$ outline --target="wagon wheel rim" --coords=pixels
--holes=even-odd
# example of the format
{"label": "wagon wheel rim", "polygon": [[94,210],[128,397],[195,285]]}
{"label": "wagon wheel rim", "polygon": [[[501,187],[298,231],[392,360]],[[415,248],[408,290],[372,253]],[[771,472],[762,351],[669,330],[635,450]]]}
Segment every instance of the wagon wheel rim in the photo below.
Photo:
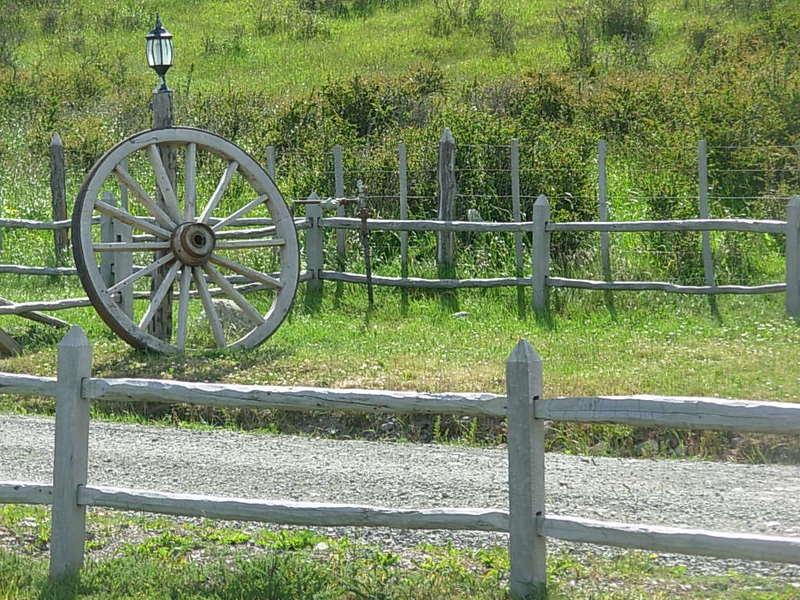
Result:
{"label": "wagon wheel rim", "polygon": [[[277,187],[260,165],[238,146],[210,132],[189,128],[169,128],[141,132],[122,141],[99,159],[85,179],[77,198],[72,220],[73,252],[81,282],[99,315],[116,334],[134,347],[162,352],[180,352],[207,344],[196,344],[197,314],[204,313],[210,332],[209,346],[219,348],[251,348],[261,343],[276,331],[291,309],[299,278],[299,251],[293,218]],[[101,255],[111,251],[115,257],[144,258],[144,265],[121,280],[107,282],[98,265]],[[104,214],[131,228],[130,241],[100,239],[98,218]],[[232,331],[218,314],[213,297],[226,298],[249,325],[239,331]],[[148,330],[162,303],[172,301],[172,309],[160,312],[169,319],[172,332],[169,339],[161,339]],[[161,152],[171,148],[182,161],[177,182],[171,180]],[[117,187],[128,191],[129,207],[117,207],[103,200],[103,192]],[[130,317],[119,304],[122,291],[133,289],[135,308]],[[155,276],[159,278],[149,294],[141,288]],[[272,263],[277,271],[265,267]]]}

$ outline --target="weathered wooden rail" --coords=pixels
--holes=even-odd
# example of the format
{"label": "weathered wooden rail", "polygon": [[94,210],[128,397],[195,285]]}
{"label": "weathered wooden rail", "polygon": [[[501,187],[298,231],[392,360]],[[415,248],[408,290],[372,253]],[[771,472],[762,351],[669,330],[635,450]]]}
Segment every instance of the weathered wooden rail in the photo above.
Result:
{"label": "weathered wooden rail", "polygon": [[[306,229],[304,254],[308,263],[304,278],[312,295],[322,294],[324,280],[385,286],[447,290],[511,286],[519,287],[518,298],[523,304],[524,288],[530,287],[532,308],[540,316],[547,313],[549,288],[569,288],[608,291],[657,291],[672,293],[708,295],[714,311],[715,295],[784,293],[787,313],[800,321],[800,198],[789,200],[785,221],[762,219],[710,219],[707,146],[704,140],[697,145],[698,219],[651,221],[611,221],[608,203],[607,165],[607,144],[601,140],[598,145],[598,222],[556,222],[552,219],[548,200],[542,196],[533,204],[532,220],[522,221],[519,144],[511,139],[509,161],[512,222],[455,221],[458,184],[455,163],[455,138],[447,129],[439,142],[438,181],[438,220],[408,220],[408,171],[406,147],[402,143],[398,149],[399,219],[361,219],[345,217],[345,204],[353,199],[345,197],[345,177],[342,147],[333,148],[334,175],[333,198],[321,200],[314,194],[306,202],[306,217],[295,219],[297,230]],[[615,281],[612,277],[610,258],[610,234],[632,232],[698,232],[702,234],[704,285],[688,285],[659,281]],[[785,235],[786,281],[760,285],[720,285],[716,283],[709,232],[738,232]],[[0,219],[0,228],[17,228],[53,231],[57,266],[0,265],[0,273],[49,276],[77,275],[77,270],[64,266],[64,256],[68,244],[64,180],[63,145],[57,134],[51,143],[51,189],[54,220]],[[455,238],[456,234],[506,233],[514,236],[514,276],[463,279],[456,276]],[[400,278],[347,272],[346,231],[392,231],[400,233]],[[599,232],[602,280],[550,276],[550,235],[554,232]],[[409,277],[408,250],[408,232],[432,232],[437,234],[437,252],[438,278]],[[83,298],[35,304],[38,310],[56,310],[88,305]],[[271,225],[270,219],[244,218],[237,222],[243,227],[253,227],[254,238],[264,231],[257,228]],[[335,261],[326,260],[324,252],[326,230],[335,230]],[[275,150],[269,147],[266,153],[268,173],[274,178],[276,174]],[[523,236],[530,236],[531,272],[525,273],[525,245]],[[0,308],[0,314],[22,314],[25,306]],[[110,213],[96,219],[110,230],[115,226]],[[152,235],[133,235],[130,243],[151,243]],[[111,267],[114,257],[108,252],[106,270],[116,276],[120,266]],[[325,217],[322,208],[335,207],[336,217]]]}
{"label": "weathered wooden rail", "polygon": [[[656,221],[610,222],[578,222],[558,223],[549,220],[549,203],[543,195],[534,206],[534,214],[541,216],[538,221],[501,223],[428,220],[402,220],[372,219],[363,224],[361,219],[342,217],[323,218],[320,208],[314,209],[314,201],[323,202],[314,196],[306,201],[309,217],[296,219],[297,230],[306,230],[305,249],[307,268],[301,277],[319,293],[324,280],[407,288],[448,289],[515,286],[532,288],[534,310],[539,314],[547,313],[548,288],[570,288],[617,291],[660,291],[670,293],[715,295],[720,294],[752,294],[785,293],[787,314],[800,320],[800,197],[792,198],[787,207],[787,221],[742,219],[699,219]],[[654,281],[603,281],[550,276],[550,232],[694,232],[727,231],[786,235],[786,282],[752,286],[736,285],[711,285],[693,286]],[[454,278],[432,279],[403,276],[399,277],[374,276],[324,268],[325,230],[359,230],[364,226],[371,231],[530,234],[532,238],[532,276],[460,279]],[[21,303],[0,307],[0,314],[20,314],[32,310],[49,311],[92,305],[85,297],[46,302]],[[53,276],[58,275],[77,275],[73,268],[0,265],[0,273]],[[57,223],[1,219],[0,226],[46,229]],[[248,219],[242,226],[256,227],[270,224],[269,219]],[[149,297],[146,292],[134,293],[132,297]]]}
{"label": "weathered wooden rail", "polygon": [[[91,348],[81,328],[73,327],[59,345],[58,378],[0,373],[0,393],[57,397],[53,483],[0,481],[0,502],[53,505],[50,570],[54,577],[78,571],[83,563],[85,540],[85,512],[87,506],[222,519],[257,521],[291,525],[348,526],[496,531],[509,533],[512,598],[529,598],[546,591],[546,538],[667,552],[800,564],[800,538],[612,522],[546,514],[545,502],[544,421],[605,422],[634,425],[797,434],[800,430],[800,404],[667,396],[627,396],[551,398],[544,397],[541,359],[524,339],[515,348],[506,362],[506,396],[482,393],[430,393],[197,383],[161,380],[91,378]],[[126,402],[151,401],[242,408],[445,414],[508,417],[509,508],[402,508],[234,498],[93,486],[87,481],[90,402]]]}
{"label": "weathered wooden rail", "polygon": [[[365,228],[371,231],[478,233],[512,233],[517,236],[524,233],[531,234],[532,272],[530,277],[523,277],[518,267],[516,277],[469,279],[447,278],[443,279],[373,276],[324,269],[324,238],[320,233],[306,238],[308,263],[306,268],[316,279],[361,283],[408,288],[452,289],[476,287],[531,286],[533,309],[541,316],[548,311],[548,288],[572,288],[615,291],[640,291],[649,290],[674,293],[711,295],[785,293],[787,314],[800,320],[800,196],[793,197],[787,204],[787,221],[743,219],[700,219],[616,222],[553,222],[550,217],[550,206],[546,197],[540,196],[533,208],[534,221],[525,222],[499,223],[429,220],[403,220],[373,219],[363,223],[361,219],[338,217],[309,219],[310,229],[352,230]],[[655,281],[601,281],[550,276],[550,233],[555,232],[591,232],[612,233],[635,232],[705,232],[722,231],[785,235],[786,282],[752,286],[738,285],[716,285],[713,278],[706,278],[707,285],[693,286]]]}

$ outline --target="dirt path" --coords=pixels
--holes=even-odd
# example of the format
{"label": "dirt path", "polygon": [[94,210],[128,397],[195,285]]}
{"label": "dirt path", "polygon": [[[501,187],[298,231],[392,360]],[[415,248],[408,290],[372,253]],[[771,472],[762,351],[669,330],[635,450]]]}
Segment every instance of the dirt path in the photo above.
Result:
{"label": "dirt path", "polygon": [[[207,431],[93,422],[90,437],[90,483],[168,491],[262,498],[371,504],[404,507],[465,506],[506,508],[507,462],[505,448],[469,448],[443,445],[330,440],[221,431]],[[547,454],[547,504],[549,513],[624,521],[800,536],[800,466],[747,465],[676,460],[644,460],[597,458]],[[52,419],[0,415],[0,479],[51,482],[54,427]],[[328,535],[347,535],[397,549],[426,541],[475,546],[506,542],[502,534],[338,528],[324,531]],[[673,556],[664,560],[689,566],[692,571],[723,572],[728,569],[800,578],[800,567]],[[608,552],[597,547],[572,548]]]}

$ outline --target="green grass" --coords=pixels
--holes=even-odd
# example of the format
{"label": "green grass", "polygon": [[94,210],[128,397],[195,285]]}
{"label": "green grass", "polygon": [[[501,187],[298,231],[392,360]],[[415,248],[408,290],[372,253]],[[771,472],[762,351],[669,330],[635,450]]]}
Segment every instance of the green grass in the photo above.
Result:
{"label": "green grass", "polygon": [[[436,34],[433,27],[436,11],[433,2],[413,0],[342,17],[319,10],[317,22],[325,34],[300,38],[284,31],[267,32],[260,25],[266,18],[298,17],[297,3],[275,0],[268,2],[221,2],[217,0],[142,2],[129,1],[101,6],[81,0],[59,10],[45,3],[21,9],[26,39],[17,52],[18,65],[24,69],[39,68],[57,56],[59,68],[76,74],[92,65],[91,56],[113,57],[114,75],[145,87],[152,78],[144,65],[143,39],[159,10],[165,25],[175,35],[176,67],[168,76],[176,90],[204,90],[234,85],[280,97],[295,96],[334,80],[350,79],[353,75],[403,75],[410,66],[435,59],[455,81],[505,79],[533,66],[550,69],[565,68],[568,63],[557,12],[569,12],[563,4],[552,0],[484,0],[479,3],[478,20],[483,22],[492,11],[501,10],[513,18],[517,52],[509,56],[493,49],[482,24],[458,26],[454,19],[447,19],[453,26],[449,35]],[[677,0],[649,1],[653,51],[650,62],[664,69],[681,63],[688,45],[687,22],[711,23],[728,31],[735,31],[753,19],[744,13],[726,14],[725,20],[715,19],[705,11]],[[607,61],[615,52],[613,44],[598,39],[598,54]],[[465,15],[467,3],[456,1],[449,4],[463,6]],[[51,30],[44,24],[52,18]],[[366,2],[377,7],[380,2]]]}
{"label": "green grass", "polygon": [[[57,582],[47,581],[46,547],[28,542],[41,530],[49,532],[47,511],[37,507],[0,506],[0,600],[101,599],[186,599],[191,598],[273,600],[390,600],[507,599],[508,557],[505,547],[470,549],[424,544],[395,552],[344,538],[330,538],[304,529],[239,529],[223,527],[211,521],[178,521],[91,509],[88,515],[88,563],[79,578]],[[583,553],[573,554],[560,551],[549,554],[548,584],[551,598],[568,600],[614,600],[691,598],[757,600],[787,600],[798,597],[797,585],[774,577],[749,576],[731,571],[724,575],[700,576],[689,574],[684,567],[664,567],[654,555],[631,551],[611,559]],[[16,546],[9,551],[8,539]]]}
{"label": "green grass", "polygon": [[[182,357],[168,357],[134,351],[119,340],[87,309],[68,311],[67,319],[85,327],[94,346],[94,374],[106,377],[142,377],[252,384],[301,385],[430,391],[475,391],[504,393],[504,361],[519,338],[528,338],[543,358],[545,392],[549,397],[640,394],[691,395],[791,402],[800,401],[800,382],[796,370],[785,367],[793,363],[800,338],[800,328],[783,314],[782,296],[720,298],[721,323],[711,317],[705,298],[618,295],[616,318],[602,308],[602,295],[591,293],[565,293],[554,301],[564,306],[551,327],[517,316],[514,291],[461,293],[460,306],[469,316],[457,319],[441,309],[435,296],[416,295],[403,316],[397,292],[379,289],[376,310],[367,314],[364,288],[349,288],[337,308],[331,285],[320,312],[306,312],[300,297],[292,315],[265,345],[248,352],[207,351]],[[398,416],[398,427],[389,435],[379,428],[387,417],[272,411],[236,411],[151,405],[95,406],[96,416],[200,425],[222,425],[275,432],[353,435],[372,439],[383,437],[420,439],[426,427],[438,441],[457,439],[473,443],[495,443],[503,440],[503,425],[496,420]],[[778,437],[659,431],[656,446],[641,443],[649,438],[645,432],[619,426],[560,426],[551,431],[551,448],[564,451],[630,455],[648,454],[730,457],[746,460],[790,460],[800,451],[795,440]],[[25,355],[0,361],[0,370],[55,376],[57,331],[17,324],[5,326],[27,344]],[[0,409],[17,412],[52,412],[52,400],[5,399]]]}

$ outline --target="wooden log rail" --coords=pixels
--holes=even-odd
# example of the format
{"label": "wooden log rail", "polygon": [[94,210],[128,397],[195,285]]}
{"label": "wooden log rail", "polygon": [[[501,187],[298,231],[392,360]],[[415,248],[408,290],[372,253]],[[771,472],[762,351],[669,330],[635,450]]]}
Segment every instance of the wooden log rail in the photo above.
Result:
{"label": "wooden log rail", "polygon": [[369,413],[381,412],[404,413],[428,413],[501,417],[506,415],[505,396],[482,393],[424,393],[420,392],[317,388],[197,383],[165,380],[92,378],[84,381],[84,397],[91,400],[116,402],[149,401],[225,407],[296,410],[334,410]]}
{"label": "wooden log rail", "polygon": [[[91,378],[91,346],[80,328],[73,327],[59,346],[57,379],[0,372],[0,393],[56,397],[55,479],[52,485],[36,482],[0,481],[0,503],[52,504],[51,575],[56,576],[77,572],[82,566],[85,541],[85,511],[87,506],[232,520],[250,520],[292,525],[345,526],[496,531],[509,533],[511,598],[521,599],[546,590],[546,538],[667,552],[800,564],[800,538],[602,521],[545,514],[544,421],[605,422],[633,425],[800,434],[800,404],[672,396],[627,396],[544,398],[541,359],[524,339],[506,361],[507,396],[476,393],[429,393],[197,383],[165,380]],[[509,418],[509,508],[405,508],[232,498],[94,486],[87,483],[90,401],[156,401],[242,408],[276,408],[294,410],[338,410],[364,412],[438,413]]]}
{"label": "wooden log rail", "polygon": [[[564,222],[560,223],[548,222],[544,230],[551,232],[656,232],[661,231],[688,232],[721,231],[765,233],[781,234],[786,232],[786,222],[773,220],[731,219],[688,219],[682,220],[612,222]],[[510,233],[531,232],[535,224],[533,221],[519,222],[482,222],[460,221],[370,219],[367,224],[368,230],[381,231],[488,233],[497,232]],[[342,217],[330,217],[320,219],[320,226],[335,229],[348,229],[357,230],[361,228],[361,219]]]}
{"label": "wooden log rail", "polygon": [[[72,220],[44,221],[21,219],[16,219],[0,218],[0,228],[39,230],[55,230],[70,229]],[[271,225],[273,222],[271,218],[257,217],[237,219],[236,227],[245,227]],[[302,216],[295,219],[295,227],[302,229],[310,226]],[[155,219],[151,217],[137,217],[146,222],[155,222]],[[210,218],[209,223],[213,225],[222,219]],[[101,223],[100,216],[92,220],[95,225]]]}
{"label": "wooden log rail", "polygon": [[[404,288],[438,289],[483,288],[511,286],[531,286],[531,278],[504,277],[500,278],[464,279],[431,279],[408,277],[398,277],[378,276],[372,275],[371,280],[374,285],[383,286],[390,286]],[[350,283],[366,283],[366,276],[362,274],[324,270],[319,274],[320,279]]]}
{"label": "wooden log rail", "polygon": [[[696,219],[652,221],[551,222],[549,202],[541,195],[533,205],[533,221],[520,222],[515,211],[515,221],[507,223],[439,220],[371,219],[365,225],[369,230],[407,232],[513,233],[515,237],[515,277],[460,279],[453,277],[430,279],[408,277],[405,255],[401,256],[401,277],[372,276],[371,283],[382,286],[452,290],[462,288],[519,287],[531,286],[532,290],[532,304],[537,317],[546,317],[549,310],[548,289],[555,287],[610,291],[658,291],[673,293],[709,295],[712,309],[716,307],[714,296],[721,294],[753,294],[786,293],[786,313],[800,321],[800,216],[800,198],[792,198],[787,207],[787,221],[746,219]],[[607,236],[610,232],[658,232],[699,232],[722,231],[773,234],[784,234],[786,238],[786,282],[757,285],[717,285],[713,276],[713,261],[709,258],[704,237],[705,286],[697,286],[655,281],[612,281],[610,273]],[[554,232],[581,232],[601,232],[604,281],[550,276],[550,235]],[[318,259],[315,266],[316,279],[361,284],[367,283],[367,277],[361,274],[345,272],[342,267],[335,271],[320,269]],[[363,225],[360,219],[342,217],[316,218],[312,226],[337,230],[337,238],[343,230],[359,230]],[[521,276],[520,237],[524,232],[531,235],[532,270],[530,278]],[[608,218],[607,210],[602,214]]]}
{"label": "wooden log rail", "polygon": [[[48,301],[35,301],[19,303],[10,303],[3,305],[0,301],[0,315],[15,315],[26,316],[37,311],[55,311],[76,308],[88,307],[93,305],[89,297],[81,297]],[[242,293],[246,293],[263,289],[263,284],[249,284],[235,288]],[[147,291],[137,291],[133,293],[133,299],[149,299],[152,295]],[[313,274],[306,271],[300,271],[299,278],[300,282],[308,281],[313,278]],[[219,287],[209,288],[211,296],[227,295]],[[225,277],[232,283],[238,283],[242,281],[251,281],[251,279],[235,277]],[[193,298],[198,297],[198,293],[194,290],[189,296]],[[179,295],[175,292],[172,299],[178,299]],[[274,273],[270,276],[279,277],[280,273]]]}
{"label": "wooden log rail", "polygon": [[785,292],[787,283],[766,284],[755,286],[727,285],[701,286],[692,286],[676,284],[665,282],[649,282],[641,281],[611,282],[554,277],[547,277],[547,285],[551,287],[572,288],[595,290],[628,291],[643,291],[648,290],[687,294],[763,294]]}

